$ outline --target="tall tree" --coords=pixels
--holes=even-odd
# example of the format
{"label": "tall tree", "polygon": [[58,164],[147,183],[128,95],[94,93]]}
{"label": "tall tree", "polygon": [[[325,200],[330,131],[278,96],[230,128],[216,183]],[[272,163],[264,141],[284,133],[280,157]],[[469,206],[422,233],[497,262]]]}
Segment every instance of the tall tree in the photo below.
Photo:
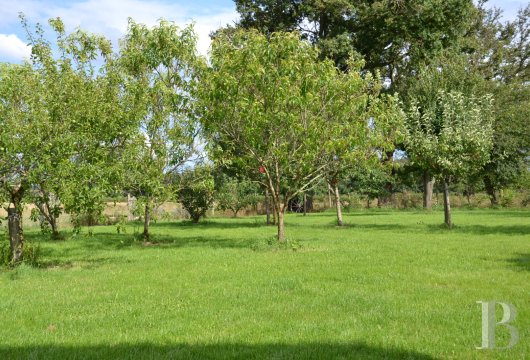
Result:
{"label": "tall tree", "polygon": [[246,28],[255,28],[267,34],[277,31],[297,31],[319,47],[323,56],[331,58],[339,65],[344,67],[352,51],[359,53],[366,61],[366,69],[371,71],[380,70],[382,74],[392,85],[410,74],[418,63],[430,57],[441,49],[452,46],[455,41],[465,35],[469,30],[477,10],[471,0],[412,0],[408,1],[396,0],[364,0],[360,1],[342,0],[323,1],[319,0],[300,1],[296,0],[235,0],[236,7],[241,16],[239,26]]}
{"label": "tall tree", "polygon": [[439,177],[444,185],[444,215],[445,223],[450,229],[452,225],[449,196],[449,184],[459,177],[463,177],[483,166],[488,160],[490,150],[492,146],[492,101],[491,96],[476,97],[463,95],[459,92],[446,92],[442,90],[438,92],[436,102],[426,109],[419,102],[413,101],[409,109],[407,123],[408,127],[407,148],[412,161]]}
{"label": "tall tree", "polygon": [[[419,66],[418,70],[415,75],[405,80],[405,84],[406,92],[403,93],[402,97],[405,107],[409,107],[412,103],[420,104],[419,112],[423,112],[430,108],[435,107],[439,99],[439,91],[449,92],[456,91],[467,94],[483,95],[485,91],[485,81],[475,67],[469,62],[469,58],[452,50],[444,52],[425,63]],[[436,180],[434,175],[429,168],[423,168],[423,204],[424,208],[430,210],[432,205],[432,200],[433,188]],[[419,123],[409,124],[411,127]],[[408,150],[405,145],[406,152]]]}
{"label": "tall tree", "polygon": [[[31,31],[22,16],[23,25],[26,29],[32,46],[31,64],[3,66],[0,77],[0,147],[3,153],[0,162],[2,192],[9,205],[13,254],[13,261],[19,261],[23,253],[23,243],[21,219],[24,202],[35,202],[42,215],[52,228],[52,235],[57,237],[58,231],[56,221],[64,206],[67,207],[69,197],[76,200],[69,202],[79,204],[80,194],[84,193],[78,181],[71,181],[81,170],[80,165],[87,159],[94,161],[94,153],[88,154],[89,149],[103,149],[107,152],[116,132],[112,130],[110,123],[123,131],[123,127],[110,119],[115,114],[107,109],[112,106],[114,98],[109,97],[108,82],[100,80],[106,76],[95,74],[94,62],[99,55],[104,64],[110,52],[110,43],[101,37],[88,34],[78,30],[66,36],[61,19],[53,19],[49,22],[57,36],[56,44],[59,55],[55,56],[52,44],[45,40],[42,28],[38,24],[36,32]],[[93,171],[83,173],[83,178],[102,178],[106,167],[99,164]],[[84,134],[80,129],[87,130]]]}
{"label": "tall tree", "polygon": [[126,103],[130,107],[124,111],[129,119],[137,125],[137,135],[129,141],[126,152],[125,168],[125,187],[144,204],[144,240],[148,241],[150,219],[154,204],[166,200],[174,192],[170,187],[172,174],[196,153],[198,127],[195,120],[193,92],[197,83],[196,71],[201,62],[196,50],[197,38],[192,26],[181,29],[173,23],[162,20],[153,29],[130,20],[127,34],[122,45],[120,62],[126,75],[125,88]]}
{"label": "tall tree", "polygon": [[22,223],[23,200],[30,187],[29,179],[32,171],[37,165],[41,137],[39,135],[47,131],[43,121],[46,117],[44,110],[40,105],[38,96],[41,86],[39,75],[28,64],[20,65],[2,65],[0,67],[0,149],[1,153],[0,162],[0,191],[2,203],[7,203],[9,237],[13,262],[22,261],[24,241]]}
{"label": "tall tree", "polygon": [[486,9],[481,1],[480,8],[480,16],[477,20],[475,31],[468,38],[466,51],[469,55],[470,63],[481,75],[487,81],[484,85],[486,91],[491,92],[495,96],[494,117],[494,144],[490,154],[490,160],[481,170],[480,175],[484,181],[485,187],[493,205],[498,204],[498,195],[501,189],[516,183],[518,178],[528,172],[528,157],[530,149],[530,129],[528,125],[528,119],[530,115],[530,89],[529,85],[530,75],[530,4],[520,10],[515,20],[502,22],[502,11],[496,8]]}

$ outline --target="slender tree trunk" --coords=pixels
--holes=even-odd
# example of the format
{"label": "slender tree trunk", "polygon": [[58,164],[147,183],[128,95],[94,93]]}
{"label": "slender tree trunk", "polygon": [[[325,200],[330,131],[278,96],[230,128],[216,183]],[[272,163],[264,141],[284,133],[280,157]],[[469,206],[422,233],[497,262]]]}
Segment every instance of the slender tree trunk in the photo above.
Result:
{"label": "slender tree trunk", "polygon": [[451,229],[452,227],[451,212],[450,203],[449,192],[449,188],[448,184],[446,180],[444,180],[444,221],[448,228]]}
{"label": "slender tree trunk", "polygon": [[11,263],[17,263],[22,260],[23,254],[24,240],[22,224],[22,200],[25,190],[25,186],[24,183],[12,190],[11,195],[11,202],[14,207],[8,207],[8,230],[10,241],[10,248],[12,256]]}
{"label": "slender tree trunk", "polygon": [[56,240],[60,238],[60,235],[58,230],[57,219],[52,215],[51,214],[49,221],[52,232],[52,239],[56,239]]}
{"label": "slender tree trunk", "polygon": [[492,183],[487,176],[484,179],[485,189],[490,199],[491,205],[494,206],[498,205],[499,201],[496,190]]}
{"label": "slender tree trunk", "polygon": [[52,239],[59,239],[60,235],[58,229],[57,219],[51,210],[50,201],[51,201],[48,196],[48,200],[43,200],[43,202],[42,203],[38,202],[36,204],[37,208],[39,209],[40,213],[49,224],[51,228],[52,233],[51,236]]}
{"label": "slender tree trunk", "polygon": [[370,209],[370,204],[371,202],[369,197],[367,200],[367,209]]}
{"label": "slender tree trunk", "polygon": [[17,263],[22,260],[24,240],[22,226],[21,222],[22,216],[20,209],[15,204],[15,207],[8,207],[8,225],[10,244],[10,248],[12,256],[12,263]]}
{"label": "slender tree trunk", "polygon": [[266,221],[267,225],[270,225],[271,223],[271,213],[269,197],[269,192],[268,188],[266,188],[265,193],[265,199],[266,217]]}
{"label": "slender tree trunk", "polygon": [[277,212],[278,212],[277,208],[276,199],[275,200],[274,196],[271,196],[270,195],[269,200],[272,201],[272,222],[271,224],[273,225],[277,225]]}
{"label": "slender tree trunk", "polygon": [[303,215],[306,216],[307,214],[307,195],[304,191],[303,198]]}
{"label": "slender tree trunk", "polygon": [[431,177],[428,171],[424,171],[423,176],[423,183],[424,187],[423,196],[423,205],[424,209],[428,210],[432,210],[432,205],[433,189],[435,182],[435,178]]}
{"label": "slender tree trunk", "polygon": [[340,195],[338,185],[337,183],[334,183],[333,186],[335,198],[336,207],[337,221],[337,225],[339,226],[343,226],[342,208],[341,207]]}
{"label": "slender tree trunk", "polygon": [[151,213],[150,202],[148,198],[146,201],[144,212],[144,223],[143,238],[146,243],[149,239],[149,229]]}
{"label": "slender tree trunk", "polygon": [[280,203],[277,207],[277,219],[278,237],[278,241],[283,244],[286,240],[285,239],[285,227],[284,222],[285,208],[286,208],[285,204]]}
{"label": "slender tree trunk", "polygon": [[127,206],[128,212],[127,217],[128,221],[133,221],[134,219],[133,209],[134,205],[134,200],[133,196],[129,193],[127,195]]}
{"label": "slender tree trunk", "polygon": [[332,204],[331,188],[331,187],[328,183],[328,196],[329,204],[329,208],[332,208],[333,205]]}
{"label": "slender tree trunk", "polygon": [[[55,216],[56,212],[51,210],[50,202],[46,202],[45,204],[47,211],[47,219],[50,225],[52,232],[52,239],[56,240],[60,238],[60,235],[58,230],[57,217]],[[50,196],[48,196],[48,200],[51,201]],[[56,202],[55,198],[53,201]]]}

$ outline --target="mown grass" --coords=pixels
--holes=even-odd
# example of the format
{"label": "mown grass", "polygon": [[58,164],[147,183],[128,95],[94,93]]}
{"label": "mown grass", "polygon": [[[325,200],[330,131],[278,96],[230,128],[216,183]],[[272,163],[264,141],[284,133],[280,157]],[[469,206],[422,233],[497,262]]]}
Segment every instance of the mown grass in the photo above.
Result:
{"label": "mown grass", "polygon": [[[176,223],[158,223],[153,226],[154,239],[151,245],[134,241],[134,233],[140,230],[140,224],[129,224],[126,234],[116,234],[116,227],[96,227],[92,237],[82,235],[58,242],[46,241],[36,232],[27,232],[28,241],[40,242],[43,256],[41,268],[20,267],[0,274],[0,358],[73,359],[159,358],[206,359],[232,358],[245,359],[395,359],[526,359],[530,353],[530,236],[530,211],[498,210],[454,211],[455,230],[448,231],[441,226],[442,213],[382,211],[372,210],[345,214],[346,228],[336,228],[333,213],[288,216],[286,220],[289,246],[279,248],[273,240],[276,228],[263,225],[263,218],[211,219],[202,224]],[[481,311],[478,300],[506,301],[516,306],[518,314],[514,324],[519,330],[520,342],[510,350],[477,350],[481,340]],[[497,327],[497,342],[500,347],[508,341],[508,330]]]}

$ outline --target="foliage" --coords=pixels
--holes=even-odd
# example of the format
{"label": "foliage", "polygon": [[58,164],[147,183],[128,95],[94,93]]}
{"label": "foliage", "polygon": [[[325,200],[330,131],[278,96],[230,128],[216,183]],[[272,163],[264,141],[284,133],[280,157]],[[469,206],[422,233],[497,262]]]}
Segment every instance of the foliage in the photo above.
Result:
{"label": "foliage", "polygon": [[381,163],[370,166],[358,167],[352,172],[352,174],[348,180],[348,187],[367,199],[369,201],[388,195],[386,192],[385,184],[393,180],[388,172]]}
{"label": "foliage", "polygon": [[255,205],[260,201],[262,196],[260,193],[256,183],[248,179],[239,180],[235,178],[224,178],[222,183],[217,191],[215,196],[218,208],[221,210],[230,210],[234,213],[234,217],[237,217],[237,213],[241,210],[249,206]]}
{"label": "foliage", "polygon": [[479,6],[480,12],[475,29],[467,39],[466,50],[469,62],[480,75],[487,81],[484,85],[484,90],[493,94],[495,99],[494,108],[494,129],[493,146],[490,152],[490,160],[483,167],[478,175],[483,179],[492,204],[498,203],[497,194],[502,189],[512,185],[527,172],[530,134],[527,122],[530,115],[530,89],[528,85],[529,78],[530,52],[530,5],[520,9],[515,19],[510,21],[503,21],[501,9],[495,8],[486,10],[482,2]]}
{"label": "foliage", "polygon": [[332,59],[343,69],[352,52],[356,52],[362,56],[366,62],[366,68],[371,71],[380,70],[382,74],[392,85],[411,74],[418,64],[445,48],[451,47],[470,30],[478,12],[471,0],[460,0],[440,1],[436,0],[382,1],[363,0],[354,2],[345,0],[276,1],[272,0],[236,0],[236,7],[241,16],[239,26],[246,28],[255,28],[268,34],[278,31],[300,31],[303,38],[307,38],[321,49],[323,55]]}
{"label": "foliage", "polygon": [[197,135],[198,130],[195,119],[193,93],[197,81],[196,72],[202,61],[196,51],[197,38],[192,26],[181,29],[173,23],[162,20],[153,29],[130,20],[127,34],[122,43],[119,62],[125,77],[125,85],[124,102],[127,116],[134,125],[136,130],[126,144],[123,159],[125,189],[145,205],[146,218],[144,232],[148,238],[149,214],[152,210],[153,204],[162,202],[169,198],[173,192],[169,185],[171,175],[196,153]]}
{"label": "foliage", "polygon": [[351,72],[340,73],[331,61],[318,61],[318,52],[308,43],[300,40],[296,34],[284,33],[273,33],[269,38],[254,31],[236,31],[230,34],[220,33],[215,37],[211,57],[211,67],[201,76],[200,95],[203,113],[202,122],[210,141],[210,156],[218,162],[236,162],[249,174],[257,174],[260,167],[263,173],[258,180],[269,189],[278,218],[278,236],[281,242],[284,237],[282,216],[290,199],[311,188],[324,175],[324,170],[329,163],[329,154],[346,152],[342,149],[357,146],[364,149],[362,142],[350,143],[361,132],[365,132],[369,122],[368,116],[362,116],[370,96],[365,94],[371,83],[371,77],[362,78],[357,64],[352,63]]}
{"label": "foliage", "polygon": [[487,162],[492,144],[492,126],[491,111],[492,103],[491,96],[475,97],[467,97],[458,92],[449,92],[439,91],[436,102],[430,107],[425,108],[414,100],[408,112],[408,131],[407,144],[412,161],[440,176],[446,181],[472,172]]}
{"label": "foliage", "polygon": [[212,206],[214,199],[215,185],[213,176],[211,174],[211,170],[207,166],[197,165],[192,169],[188,169],[179,174],[178,183],[177,199],[189,213],[191,219],[194,223],[198,223],[201,218],[205,216],[208,209]]}

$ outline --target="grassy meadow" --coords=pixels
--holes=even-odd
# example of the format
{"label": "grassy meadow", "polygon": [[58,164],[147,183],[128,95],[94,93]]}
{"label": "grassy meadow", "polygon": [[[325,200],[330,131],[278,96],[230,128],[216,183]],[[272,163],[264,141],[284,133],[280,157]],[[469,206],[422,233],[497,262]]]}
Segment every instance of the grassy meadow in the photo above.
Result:
{"label": "grassy meadow", "polygon": [[[26,232],[26,241],[41,244],[41,266],[35,269],[26,265],[0,272],[0,359],[306,359],[528,359],[530,353],[530,211],[512,210],[454,210],[455,230],[443,229],[443,212],[375,210],[345,213],[346,227],[337,228],[333,212],[286,216],[288,244],[279,248],[274,239],[276,227],[264,225],[264,216],[237,218],[211,218],[196,226],[186,222],[159,222],[152,227],[153,241],[145,244],[135,240],[135,233],[141,232],[141,223],[128,223],[125,233],[118,234],[115,226],[94,227],[92,237],[85,232],[62,241],[47,241],[36,229]],[[519,331],[520,341],[510,350],[476,350],[481,343],[481,300],[509,301],[518,311],[514,325]],[[504,347],[509,337],[505,327],[497,327],[497,344]]]}

